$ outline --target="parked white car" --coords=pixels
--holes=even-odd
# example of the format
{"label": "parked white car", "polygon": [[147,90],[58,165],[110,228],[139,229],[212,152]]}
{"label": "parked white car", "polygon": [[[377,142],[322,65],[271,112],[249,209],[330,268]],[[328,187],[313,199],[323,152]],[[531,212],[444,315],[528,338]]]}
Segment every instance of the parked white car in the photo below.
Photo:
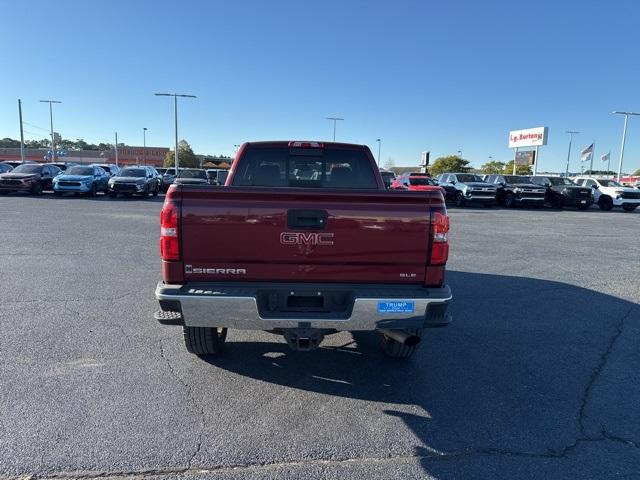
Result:
{"label": "parked white car", "polygon": [[610,210],[614,207],[621,207],[626,211],[634,211],[640,204],[640,190],[633,188],[624,186],[612,179],[600,179],[593,177],[577,177],[574,182],[581,186],[591,187],[593,192],[594,202],[599,206],[601,210]]}

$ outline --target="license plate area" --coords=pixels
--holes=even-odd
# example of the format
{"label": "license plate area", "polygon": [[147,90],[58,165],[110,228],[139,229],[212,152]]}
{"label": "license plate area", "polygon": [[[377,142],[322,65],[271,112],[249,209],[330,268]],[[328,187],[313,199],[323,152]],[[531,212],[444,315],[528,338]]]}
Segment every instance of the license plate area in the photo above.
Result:
{"label": "license plate area", "polygon": [[291,317],[312,319],[315,315],[319,318],[333,318],[340,319],[349,317],[353,308],[354,298],[353,293],[349,291],[336,289],[320,290],[303,289],[297,290],[275,289],[271,290],[260,290],[257,295],[257,302],[260,315],[264,318],[284,318]]}

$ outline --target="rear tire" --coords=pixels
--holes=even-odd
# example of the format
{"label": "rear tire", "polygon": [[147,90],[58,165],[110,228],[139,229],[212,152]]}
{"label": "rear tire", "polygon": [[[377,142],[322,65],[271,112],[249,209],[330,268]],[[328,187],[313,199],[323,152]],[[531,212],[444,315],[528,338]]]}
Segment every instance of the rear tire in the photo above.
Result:
{"label": "rear tire", "polygon": [[622,207],[624,211],[629,212],[633,212],[637,207],[637,205],[626,205]]}
{"label": "rear tire", "polygon": [[[381,347],[385,355],[394,358],[408,358],[412,356],[421,345],[422,341],[416,345],[412,346],[406,346],[396,340],[392,339],[381,333],[380,334]],[[423,329],[406,329],[407,332],[423,337]]]}
{"label": "rear tire", "polygon": [[115,192],[108,192],[109,197],[113,199],[117,198],[117,193]]}
{"label": "rear tire", "polygon": [[193,327],[184,326],[183,331],[185,345],[188,352],[197,355],[212,355],[220,353],[223,348],[227,335],[227,328]]}
{"label": "rear tire", "polygon": [[153,191],[153,197],[157,197],[159,192],[160,187],[157,184]]}
{"label": "rear tire", "polygon": [[54,191],[54,195],[57,197],[61,197],[63,196],[63,192],[59,191]]}
{"label": "rear tire", "polygon": [[611,197],[605,196],[601,196],[598,202],[599,208],[604,211],[610,211],[613,207],[613,201]]}
{"label": "rear tire", "polygon": [[461,192],[457,192],[455,198],[455,205],[458,207],[463,207],[465,204],[465,200]]}

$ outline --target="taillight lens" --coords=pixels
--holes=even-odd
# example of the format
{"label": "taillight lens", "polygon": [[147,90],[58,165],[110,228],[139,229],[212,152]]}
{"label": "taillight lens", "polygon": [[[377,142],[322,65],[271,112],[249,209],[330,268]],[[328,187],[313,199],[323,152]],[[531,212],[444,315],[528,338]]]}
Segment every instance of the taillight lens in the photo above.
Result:
{"label": "taillight lens", "polygon": [[161,229],[160,238],[160,252],[162,260],[174,261],[180,259],[179,245],[178,218],[178,205],[172,202],[165,202],[160,215],[160,225]]}
{"label": "taillight lens", "polygon": [[447,262],[449,250],[448,240],[449,224],[449,218],[446,212],[442,212],[434,211],[432,217],[432,233],[433,231],[432,246],[430,260],[430,265],[443,265]]}

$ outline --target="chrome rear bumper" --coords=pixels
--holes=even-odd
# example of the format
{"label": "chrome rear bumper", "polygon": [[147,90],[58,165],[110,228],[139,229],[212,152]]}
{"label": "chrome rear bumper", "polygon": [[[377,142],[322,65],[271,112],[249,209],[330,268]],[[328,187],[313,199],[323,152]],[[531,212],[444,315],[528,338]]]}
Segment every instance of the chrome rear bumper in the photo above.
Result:
{"label": "chrome rear bumper", "polygon": [[[223,327],[242,330],[267,330],[287,328],[318,328],[345,331],[374,330],[380,328],[400,329],[409,328],[441,327],[447,325],[451,319],[446,309],[453,297],[449,287],[435,288],[424,288],[409,286],[309,284],[302,285],[274,284],[265,285],[251,284],[236,286],[217,284],[203,284],[171,285],[159,282],[154,295],[160,302],[162,310],[180,312],[180,324],[197,327]],[[301,287],[308,291],[329,292],[334,288],[344,291],[349,290],[352,300],[344,312],[266,312],[260,301],[260,289],[300,290]],[[380,302],[402,302],[411,307],[401,312],[390,312],[381,310]]]}

